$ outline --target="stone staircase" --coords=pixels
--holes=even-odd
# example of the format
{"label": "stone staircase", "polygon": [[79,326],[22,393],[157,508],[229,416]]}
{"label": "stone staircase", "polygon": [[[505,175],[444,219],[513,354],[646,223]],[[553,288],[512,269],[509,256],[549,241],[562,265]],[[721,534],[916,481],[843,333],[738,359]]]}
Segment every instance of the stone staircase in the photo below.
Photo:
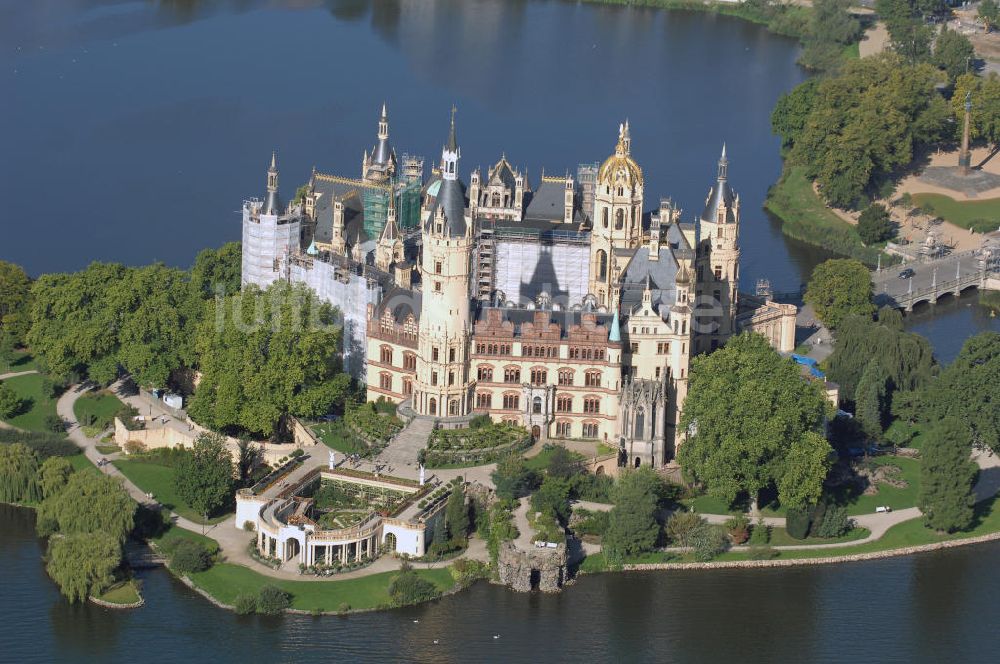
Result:
{"label": "stone staircase", "polygon": [[427,446],[429,437],[434,428],[434,420],[429,418],[414,417],[395,437],[379,456],[379,460],[395,468],[401,469],[406,467],[417,468],[417,458],[419,451]]}

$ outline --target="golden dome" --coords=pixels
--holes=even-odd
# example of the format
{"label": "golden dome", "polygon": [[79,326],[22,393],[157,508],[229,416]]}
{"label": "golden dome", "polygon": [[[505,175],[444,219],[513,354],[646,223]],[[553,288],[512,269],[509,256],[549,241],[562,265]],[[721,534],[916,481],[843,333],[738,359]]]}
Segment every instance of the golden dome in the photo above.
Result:
{"label": "golden dome", "polygon": [[630,155],[630,135],[627,121],[624,125],[620,125],[618,141],[613,155],[607,158],[600,167],[598,174],[598,184],[611,186],[622,185],[632,189],[643,184],[643,177],[642,170]]}

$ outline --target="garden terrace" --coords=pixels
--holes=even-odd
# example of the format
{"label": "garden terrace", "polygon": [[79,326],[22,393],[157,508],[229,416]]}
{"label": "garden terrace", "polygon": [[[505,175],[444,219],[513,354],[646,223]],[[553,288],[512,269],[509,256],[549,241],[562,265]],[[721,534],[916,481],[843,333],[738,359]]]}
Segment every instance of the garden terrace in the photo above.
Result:
{"label": "garden terrace", "polygon": [[479,465],[492,463],[510,452],[520,452],[531,445],[531,434],[523,427],[505,423],[491,423],[477,428],[455,429],[437,429],[432,432],[427,448],[423,453],[423,462],[429,467],[438,467],[454,465]]}
{"label": "garden terrace", "polygon": [[367,404],[348,410],[344,416],[344,424],[366,444],[370,447],[378,447],[386,445],[393,436],[403,428],[402,422],[392,414],[380,412],[373,404]]}

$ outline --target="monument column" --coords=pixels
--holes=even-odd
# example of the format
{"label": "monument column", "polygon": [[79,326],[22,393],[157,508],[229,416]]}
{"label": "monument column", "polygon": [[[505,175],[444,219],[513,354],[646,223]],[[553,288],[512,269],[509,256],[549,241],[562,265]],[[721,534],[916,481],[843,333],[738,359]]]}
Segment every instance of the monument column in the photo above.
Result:
{"label": "monument column", "polygon": [[964,108],[964,123],[962,137],[961,149],[959,159],[959,165],[962,175],[969,175],[971,170],[971,156],[969,146],[970,141],[971,107],[970,93],[966,93]]}

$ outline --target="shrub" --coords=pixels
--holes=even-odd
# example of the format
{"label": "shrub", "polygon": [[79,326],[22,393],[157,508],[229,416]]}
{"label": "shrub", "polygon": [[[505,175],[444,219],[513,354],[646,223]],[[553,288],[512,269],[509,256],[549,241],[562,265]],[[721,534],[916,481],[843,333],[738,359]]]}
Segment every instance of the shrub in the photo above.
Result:
{"label": "shrub", "polygon": [[20,398],[16,392],[5,383],[0,383],[0,418],[4,419],[8,419],[21,413],[25,408],[26,402]]}
{"label": "shrub", "polygon": [[452,575],[460,587],[464,588],[469,586],[477,580],[485,578],[489,575],[489,567],[485,562],[463,558],[455,561],[452,565]]}
{"label": "shrub", "polygon": [[65,433],[66,429],[66,425],[62,418],[54,414],[48,414],[43,420],[43,426],[45,430],[54,433]]}
{"label": "shrub", "polygon": [[409,562],[403,561],[398,575],[391,581],[388,590],[393,606],[404,606],[430,600],[439,596],[439,592],[434,584],[416,574]]}
{"label": "shrub", "polygon": [[687,539],[694,550],[694,558],[701,562],[708,562],[727,549],[729,542],[728,536],[722,529],[706,524],[696,529],[688,535]]}
{"label": "shrub", "polygon": [[748,554],[749,559],[754,560],[767,560],[775,558],[779,552],[769,545],[756,546],[758,545],[751,545]]}
{"label": "shrub", "polygon": [[813,534],[819,537],[828,538],[833,538],[841,536],[847,533],[852,527],[851,521],[848,517],[846,507],[832,505],[826,508],[822,521],[813,527]]}
{"label": "shrub", "polygon": [[346,602],[341,602],[338,607],[338,613],[345,613],[349,612],[352,608],[350,604]]}
{"label": "shrub", "polygon": [[895,234],[895,227],[885,206],[880,204],[872,204],[861,213],[857,227],[858,233],[863,241],[867,244],[874,244],[890,238]]}
{"label": "shrub", "polygon": [[125,443],[124,448],[125,452],[130,455],[132,454],[141,453],[145,451],[145,445],[141,441],[135,440],[129,440]]}
{"label": "shrub", "polygon": [[762,546],[768,544],[770,540],[770,527],[766,525],[762,519],[758,519],[757,523],[753,527],[750,534],[749,543],[751,547],[758,546]]}
{"label": "shrub", "polygon": [[271,584],[262,587],[257,595],[256,604],[256,609],[258,613],[265,615],[275,615],[280,613],[291,606],[291,595],[287,592]]}
{"label": "shrub", "polygon": [[303,449],[299,448],[296,449],[289,454],[290,458],[297,458],[301,457],[305,454]]}
{"label": "shrub", "polygon": [[186,574],[204,571],[212,565],[212,557],[203,545],[192,540],[183,539],[175,546],[170,561],[171,567],[179,573]]}
{"label": "shrub", "polygon": [[471,419],[469,423],[469,429],[478,429],[482,427],[487,426],[492,423],[492,421],[489,415],[483,414],[484,415],[479,415]]}
{"label": "shrub", "polygon": [[801,540],[806,538],[808,535],[810,524],[809,512],[801,508],[788,508],[786,516],[786,531],[790,537]]}
{"label": "shrub", "polygon": [[249,615],[255,613],[257,609],[257,596],[250,593],[241,593],[236,596],[234,603],[234,610],[239,615]]}
{"label": "shrub", "polygon": [[256,526],[253,521],[246,521],[243,526],[243,530],[247,532],[256,532]]}
{"label": "shrub", "polygon": [[603,536],[609,524],[609,512],[603,511],[598,511],[592,512],[585,510],[574,510],[574,513],[580,517],[578,521],[572,525],[574,532],[580,535],[590,535]]}
{"label": "shrub", "polygon": [[681,546],[691,546],[690,538],[695,531],[705,526],[707,522],[695,512],[675,512],[668,520],[665,527],[665,531],[668,538],[673,542]]}
{"label": "shrub", "polygon": [[750,525],[747,517],[743,515],[737,515],[728,519],[725,524],[726,529],[730,538],[732,539],[733,543],[738,545],[746,542],[749,536]]}

